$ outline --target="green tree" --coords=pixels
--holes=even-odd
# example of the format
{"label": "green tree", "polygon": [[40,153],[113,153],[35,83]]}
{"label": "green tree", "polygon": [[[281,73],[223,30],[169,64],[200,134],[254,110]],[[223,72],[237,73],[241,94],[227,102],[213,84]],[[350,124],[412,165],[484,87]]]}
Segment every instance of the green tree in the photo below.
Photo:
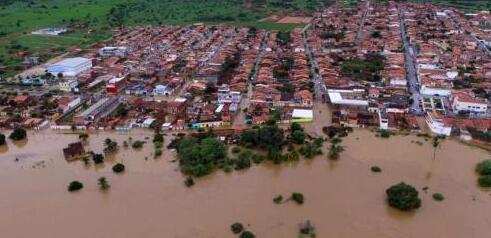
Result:
{"label": "green tree", "polygon": [[108,183],[106,178],[105,177],[101,177],[98,179],[98,183],[100,190],[103,190],[104,191],[109,189],[110,187],[109,183]]}
{"label": "green tree", "polygon": [[305,135],[303,131],[299,130],[296,130],[292,132],[292,139],[295,144],[303,144],[305,141]]}
{"label": "green tree", "polygon": [[77,181],[72,181],[68,186],[68,191],[72,192],[80,190],[83,188],[83,184],[81,182]]}
{"label": "green tree", "polygon": [[112,168],[113,172],[116,173],[121,173],[125,171],[125,165],[121,163],[119,163],[115,164]]}
{"label": "green tree", "polygon": [[10,139],[16,141],[22,140],[26,138],[27,138],[27,133],[25,129],[20,128],[16,128],[9,136]]}
{"label": "green tree", "polygon": [[401,183],[391,186],[386,192],[388,198],[388,202],[390,206],[398,209],[404,211],[406,211],[418,208],[421,206],[421,201],[418,195],[418,191],[412,186],[401,182]]}
{"label": "green tree", "polygon": [[0,133],[0,146],[3,145],[7,144],[6,143],[6,139],[5,135]]}
{"label": "green tree", "polygon": [[234,234],[238,234],[242,232],[244,228],[242,224],[237,222],[235,224],[234,222],[231,226],[231,230]]}

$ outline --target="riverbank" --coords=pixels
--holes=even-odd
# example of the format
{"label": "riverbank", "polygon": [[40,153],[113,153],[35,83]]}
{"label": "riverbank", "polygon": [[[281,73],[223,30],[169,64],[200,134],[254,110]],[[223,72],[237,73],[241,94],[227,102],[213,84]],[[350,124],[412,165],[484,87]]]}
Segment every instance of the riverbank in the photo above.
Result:
{"label": "riverbank", "polygon": [[[123,149],[101,166],[86,166],[80,161],[68,164],[63,158],[61,149],[69,143],[78,140],[78,136],[48,131],[30,133],[28,141],[16,145],[9,143],[8,148],[0,149],[0,187],[5,195],[0,197],[0,228],[5,236],[12,237],[90,237],[227,237],[231,237],[230,224],[237,222],[250,225],[247,229],[252,231],[259,237],[296,237],[299,224],[307,220],[313,221],[318,237],[486,237],[491,219],[491,193],[477,187],[474,167],[479,161],[489,157],[488,152],[463,145],[453,140],[444,140],[438,149],[434,161],[432,143],[414,135],[394,136],[388,139],[379,138],[368,130],[356,130],[343,140],[344,151],[338,161],[327,160],[327,142],[324,146],[324,154],[314,159],[279,165],[264,163],[246,170],[227,174],[221,171],[197,180],[195,186],[188,188],[183,185],[184,177],[179,171],[174,152],[165,149],[161,159],[153,159],[152,131],[135,130],[130,133],[104,132],[90,135],[88,148],[97,152],[102,151],[104,138],[116,139],[120,145],[131,136],[135,140],[143,140],[149,136],[149,141],[141,150]],[[385,188],[402,181],[413,184],[420,192],[422,207],[413,213],[402,213],[387,206],[385,202]],[[302,206],[291,203],[276,205],[271,200],[279,194],[289,194],[294,191],[305,194],[305,202]],[[73,180],[84,182],[84,189],[75,193],[66,192],[66,185]],[[99,191],[96,180],[105,175],[112,188],[107,192]],[[122,174],[114,174],[111,170],[112,164],[123,161],[127,170]],[[447,198],[442,202],[433,201],[431,195],[435,192],[441,192]],[[383,173],[372,173],[369,168],[374,165],[381,167]],[[428,186],[427,194],[421,190]],[[171,140],[167,136],[166,145]]]}

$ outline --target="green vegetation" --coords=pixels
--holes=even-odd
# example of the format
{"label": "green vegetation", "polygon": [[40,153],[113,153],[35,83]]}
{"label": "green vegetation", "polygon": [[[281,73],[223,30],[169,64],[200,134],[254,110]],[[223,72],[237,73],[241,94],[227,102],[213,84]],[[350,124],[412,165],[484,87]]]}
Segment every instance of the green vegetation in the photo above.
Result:
{"label": "green vegetation", "polygon": [[194,186],[195,183],[193,178],[191,177],[187,177],[185,181],[184,180],[184,184],[188,187],[190,187]]}
{"label": "green vegetation", "polygon": [[99,164],[103,163],[105,158],[104,157],[102,154],[94,154],[92,157],[93,160],[95,164]]}
{"label": "green vegetation", "polygon": [[434,193],[432,196],[433,199],[437,201],[443,201],[445,198],[443,194],[439,193]]}
{"label": "green vegetation", "polygon": [[72,192],[80,190],[83,188],[83,184],[81,182],[77,181],[72,181],[68,186],[68,191]]}
{"label": "green vegetation", "polygon": [[484,160],[478,163],[475,169],[475,170],[479,175],[478,182],[479,186],[486,188],[487,188],[491,187],[491,159],[486,159],[488,160]]}
{"label": "green vegetation", "polygon": [[313,158],[318,155],[321,155],[322,153],[321,146],[322,148],[322,141],[318,140],[318,142],[316,142],[314,141],[313,143],[307,142],[299,149],[299,153],[305,157],[305,158],[309,159]]}
{"label": "green vegetation", "polygon": [[145,141],[141,141],[137,140],[138,141],[134,141],[132,144],[132,148],[135,149],[141,149],[146,142]]}
{"label": "green vegetation", "polygon": [[388,202],[390,206],[398,209],[403,211],[407,211],[415,209],[421,207],[421,201],[418,195],[418,191],[412,186],[402,182],[398,184],[391,186],[386,192],[388,198]]}
{"label": "green vegetation", "polygon": [[479,186],[483,187],[484,188],[490,188],[491,186],[491,175],[487,175],[479,177],[478,182]]}
{"label": "green vegetation", "polygon": [[241,150],[241,148],[237,146],[236,146],[232,148],[231,152],[235,154],[239,153]]}
{"label": "green vegetation", "polygon": [[383,129],[381,129],[376,132],[378,132],[376,136],[379,137],[384,138],[388,138],[393,135],[395,134],[389,130]]}
{"label": "green vegetation", "polygon": [[6,143],[6,138],[4,134],[0,133],[0,146],[3,145],[7,144]]}
{"label": "green vegetation", "polygon": [[339,159],[341,152],[345,151],[344,150],[344,146],[338,144],[341,143],[342,139],[336,137],[331,139],[331,145],[329,146],[328,159],[332,160],[336,160]]}
{"label": "green vegetation", "polygon": [[467,12],[472,12],[484,10],[490,10],[491,8],[491,2],[487,0],[428,0],[430,1],[426,0],[425,1],[421,0],[413,0],[411,1],[418,2],[422,2],[426,3],[429,2],[445,6],[460,8]]}
{"label": "green vegetation", "polygon": [[281,195],[276,196],[274,199],[273,197],[273,202],[276,204],[280,204],[283,200],[283,196]]}
{"label": "green vegetation", "polygon": [[13,132],[9,135],[9,139],[16,141],[22,140],[26,138],[27,138],[27,133],[25,129],[19,128],[17,128],[13,130]]}
{"label": "green vegetation", "polygon": [[372,166],[371,169],[372,172],[377,173],[383,172],[382,171],[382,169],[380,167],[376,166]]}
{"label": "green vegetation", "polygon": [[238,234],[241,233],[244,229],[243,225],[240,223],[237,222],[231,225],[231,229],[234,234]]}
{"label": "green vegetation", "polygon": [[106,178],[104,177],[100,177],[98,180],[99,189],[103,191],[105,191],[109,189],[110,187],[109,183],[108,183]]}
{"label": "green vegetation", "polygon": [[182,173],[188,175],[199,177],[209,174],[220,165],[224,164],[226,156],[226,146],[222,142],[215,138],[211,137],[200,138],[192,137],[183,137],[178,143],[177,149],[179,160],[179,165]]}
{"label": "green vegetation", "polygon": [[241,233],[239,237],[240,238],[255,238],[255,236],[252,232],[248,231],[245,231]]}
{"label": "green vegetation", "polygon": [[383,70],[385,63],[385,57],[379,54],[375,53],[369,53],[362,59],[355,59],[347,60],[342,63],[342,72],[345,76],[350,77],[355,80],[368,81],[373,82],[377,82],[381,80],[380,71]]}
{"label": "green vegetation", "polygon": [[483,176],[487,175],[491,175],[491,159],[486,159],[488,160],[484,160],[478,163],[475,169],[478,174]]}
{"label": "green vegetation", "polygon": [[304,195],[302,193],[294,192],[292,193],[290,198],[298,204],[303,204],[304,202]]}
{"label": "green vegetation", "polygon": [[235,169],[237,170],[241,170],[245,169],[250,168],[251,164],[251,159],[252,155],[253,155],[251,151],[247,150],[242,152],[238,155],[238,157],[235,161]]}
{"label": "green vegetation", "polygon": [[116,173],[121,173],[125,171],[125,165],[121,163],[119,163],[115,164],[112,168],[113,172]]}
{"label": "green vegetation", "polygon": [[109,154],[114,153],[118,150],[118,146],[119,147],[117,142],[112,140],[113,139],[107,138],[106,138],[104,142],[105,147],[104,150],[103,150],[106,155]]}
{"label": "green vegetation", "polygon": [[310,222],[310,221],[307,220],[306,222],[300,225],[299,236],[297,237],[302,238],[314,238],[316,237],[315,228]]}

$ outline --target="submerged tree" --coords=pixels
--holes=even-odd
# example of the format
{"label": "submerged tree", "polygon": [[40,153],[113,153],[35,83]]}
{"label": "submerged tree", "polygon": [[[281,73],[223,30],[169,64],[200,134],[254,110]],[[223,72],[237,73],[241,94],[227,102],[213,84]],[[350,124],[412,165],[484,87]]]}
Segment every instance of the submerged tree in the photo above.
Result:
{"label": "submerged tree", "polygon": [[104,191],[109,189],[110,187],[109,183],[108,183],[106,178],[105,177],[101,177],[98,179],[98,183],[100,190],[103,190]]}
{"label": "submerged tree", "polygon": [[401,182],[401,183],[391,186],[386,192],[388,198],[387,200],[390,206],[398,209],[403,211],[407,211],[421,207],[421,201],[418,195],[418,191],[412,186]]}

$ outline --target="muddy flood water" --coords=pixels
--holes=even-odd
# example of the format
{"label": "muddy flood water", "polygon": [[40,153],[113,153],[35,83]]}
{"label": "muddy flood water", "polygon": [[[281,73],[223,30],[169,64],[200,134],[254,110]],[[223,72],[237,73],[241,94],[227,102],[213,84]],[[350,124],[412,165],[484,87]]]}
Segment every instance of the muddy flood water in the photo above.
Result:
{"label": "muddy flood water", "polygon": [[[310,220],[316,228],[317,237],[408,238],[412,237],[459,238],[483,238],[491,236],[491,192],[477,188],[474,167],[478,161],[489,158],[489,152],[469,147],[452,140],[445,140],[438,149],[434,160],[431,142],[415,136],[394,136],[389,139],[376,138],[374,133],[364,130],[357,130],[342,141],[346,150],[336,162],[327,160],[325,155],[316,158],[278,166],[269,164],[254,165],[249,170],[227,174],[220,171],[202,179],[197,179],[195,187],[185,187],[173,152],[166,149],[161,159],[153,159],[153,145],[149,142],[140,150],[120,148],[120,152],[102,166],[85,166],[82,161],[68,163],[63,159],[62,150],[67,144],[78,140],[78,136],[49,131],[30,133],[28,141],[0,148],[0,237],[17,238],[37,237],[50,238],[122,237],[207,238],[235,237],[230,230],[230,224],[240,221],[259,238],[297,238],[299,223]],[[388,207],[385,202],[385,188],[402,181],[414,185],[420,193],[422,207],[415,212],[403,213]],[[90,135],[89,149],[101,153],[105,137],[116,139],[120,145],[130,136],[135,140],[142,140],[147,136],[152,137],[152,132],[135,131],[130,134],[122,133],[103,133]],[[288,196],[293,192],[302,192],[306,201],[302,206],[294,203],[274,204],[271,200],[278,195]],[[84,187],[80,192],[68,193],[67,184],[73,180],[83,181]],[[112,187],[105,193],[98,189],[97,179],[104,175]],[[126,166],[124,174],[113,174],[111,165],[122,160]],[[445,195],[446,199],[441,202],[434,201],[431,196],[435,191]],[[369,168],[374,165],[381,166],[383,173],[372,173]],[[420,146],[416,141],[424,142]],[[425,193],[423,187],[429,188]]]}

